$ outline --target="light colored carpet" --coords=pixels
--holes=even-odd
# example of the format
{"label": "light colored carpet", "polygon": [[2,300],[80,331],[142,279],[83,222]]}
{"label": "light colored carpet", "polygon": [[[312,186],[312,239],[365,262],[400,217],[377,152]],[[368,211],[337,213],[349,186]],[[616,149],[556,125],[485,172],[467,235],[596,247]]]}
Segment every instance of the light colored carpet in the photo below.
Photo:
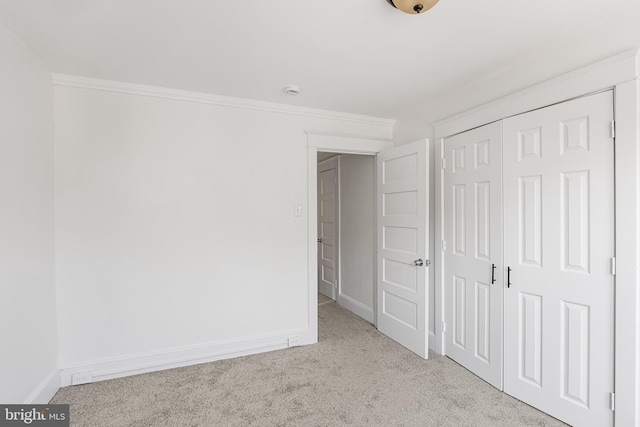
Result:
{"label": "light colored carpet", "polygon": [[318,293],[318,304],[319,306],[333,301],[332,299],[322,294]]}
{"label": "light colored carpet", "polygon": [[61,389],[50,403],[67,403],[71,405],[71,425],[85,427],[136,426],[401,426],[563,426],[561,422],[498,391],[446,357],[431,354],[429,360],[423,360],[378,332],[373,326],[333,302],[319,306],[319,344],[274,352]]}

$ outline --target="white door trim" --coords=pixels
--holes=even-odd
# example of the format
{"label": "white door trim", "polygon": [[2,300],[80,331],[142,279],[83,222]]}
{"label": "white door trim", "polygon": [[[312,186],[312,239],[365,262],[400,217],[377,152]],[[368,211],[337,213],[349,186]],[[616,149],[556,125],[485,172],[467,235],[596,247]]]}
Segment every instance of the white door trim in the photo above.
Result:
{"label": "white door trim", "polygon": [[376,155],[382,149],[393,147],[393,142],[389,140],[381,140],[355,136],[333,135],[307,131],[307,173],[308,184],[307,189],[308,201],[307,215],[308,245],[308,326],[314,342],[317,342],[318,321],[317,302],[317,193],[317,151],[324,151],[349,154]]}
{"label": "white door trim", "polygon": [[[443,159],[443,138],[487,123],[601,90],[615,88],[616,150],[615,156],[616,202],[616,255],[617,263],[616,274],[615,321],[617,325],[625,325],[615,330],[615,369],[616,399],[615,422],[617,426],[640,426],[640,347],[640,230],[640,91],[640,52],[635,48],[612,57],[444,120],[435,123],[436,149],[436,159]],[[440,243],[443,235],[442,220],[442,170],[436,167],[435,179],[436,245]],[[442,251],[436,251],[436,283],[442,296]],[[441,335],[436,347],[441,354],[444,347]],[[438,320],[444,321],[443,314],[440,309]]]}
{"label": "white door trim", "polygon": [[443,355],[445,354],[445,328],[446,328],[444,307],[445,307],[444,277],[445,257],[444,247],[445,223],[444,224],[445,217],[444,213],[445,207],[444,197],[445,173],[445,138],[438,138],[435,143],[434,192],[434,237],[435,243],[434,247],[432,264],[435,270],[434,278],[435,304],[435,340],[434,351]]}

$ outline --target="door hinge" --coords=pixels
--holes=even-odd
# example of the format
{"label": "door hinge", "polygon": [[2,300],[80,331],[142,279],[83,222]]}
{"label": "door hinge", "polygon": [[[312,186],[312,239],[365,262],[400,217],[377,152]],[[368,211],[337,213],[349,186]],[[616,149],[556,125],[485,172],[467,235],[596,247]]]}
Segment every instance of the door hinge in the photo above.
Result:
{"label": "door hinge", "polygon": [[616,275],[616,259],[617,258],[613,257],[610,259],[611,265],[611,273],[612,275]]}
{"label": "door hinge", "polygon": [[615,392],[612,392],[610,395],[610,405],[611,411],[615,411]]}
{"label": "door hinge", "polygon": [[615,139],[616,132],[615,121],[611,121],[610,126],[610,130],[611,138],[614,139]]}
{"label": "door hinge", "polygon": [[446,332],[446,322],[444,321],[442,321],[441,328],[441,332],[444,333]]}
{"label": "door hinge", "polygon": [[446,169],[446,160],[444,157],[442,160],[442,169]]}
{"label": "door hinge", "polygon": [[446,240],[442,240],[441,245],[442,251],[446,251]]}

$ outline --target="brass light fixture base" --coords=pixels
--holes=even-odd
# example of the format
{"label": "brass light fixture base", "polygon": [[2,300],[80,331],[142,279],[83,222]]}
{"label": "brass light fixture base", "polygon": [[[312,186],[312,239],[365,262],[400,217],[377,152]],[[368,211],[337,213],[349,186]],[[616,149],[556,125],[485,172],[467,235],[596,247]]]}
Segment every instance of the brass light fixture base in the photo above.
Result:
{"label": "brass light fixture base", "polygon": [[419,14],[427,11],[437,4],[439,0],[387,0],[392,6],[406,13],[411,14]]}

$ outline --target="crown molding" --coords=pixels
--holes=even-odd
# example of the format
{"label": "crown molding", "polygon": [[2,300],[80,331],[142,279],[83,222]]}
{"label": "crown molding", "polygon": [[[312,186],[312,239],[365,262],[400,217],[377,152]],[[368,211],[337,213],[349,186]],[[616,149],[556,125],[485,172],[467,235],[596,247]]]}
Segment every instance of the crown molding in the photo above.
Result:
{"label": "crown molding", "polygon": [[356,114],[288,105],[241,98],[232,97],[146,85],[79,76],[53,73],[52,77],[54,85],[121,93],[174,100],[261,111],[311,117],[315,118],[345,121],[371,125],[393,127],[397,120]]}

